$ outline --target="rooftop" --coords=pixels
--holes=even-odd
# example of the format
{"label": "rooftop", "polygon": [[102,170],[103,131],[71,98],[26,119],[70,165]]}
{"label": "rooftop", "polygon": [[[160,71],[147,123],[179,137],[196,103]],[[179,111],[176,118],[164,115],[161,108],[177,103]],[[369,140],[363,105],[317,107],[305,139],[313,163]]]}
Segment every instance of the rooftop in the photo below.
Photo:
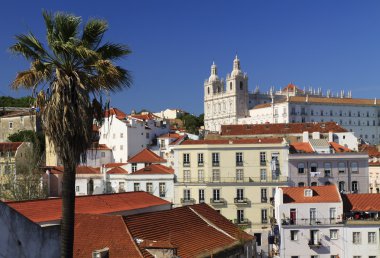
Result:
{"label": "rooftop", "polygon": [[354,152],[352,150],[337,143],[333,142],[327,142],[327,140],[316,140],[310,139],[310,142],[296,142],[292,143],[289,145],[289,149],[290,153],[315,153],[315,151],[313,147],[324,147],[329,148],[335,152],[336,153]]}
{"label": "rooftop", "polygon": [[[100,168],[98,167],[80,166],[77,166],[76,170],[76,174],[100,174]],[[64,167],[60,166],[55,166],[50,168],[50,173],[55,174],[63,174],[64,172]]]}
{"label": "rooftop", "polygon": [[105,168],[109,168],[118,167],[128,164],[126,163],[108,163],[104,165]]}
{"label": "rooftop", "polygon": [[23,142],[0,142],[0,152],[16,151],[18,148]]}
{"label": "rooftop", "polygon": [[373,211],[380,212],[380,194],[376,193],[368,193],[364,194],[343,194],[342,197],[344,205],[344,210],[347,211],[361,211],[366,212]]}
{"label": "rooftop", "polygon": [[111,108],[105,111],[105,117],[107,117],[115,115],[117,119],[121,120],[126,118],[127,116],[124,112],[116,108]]}
{"label": "rooftop", "polygon": [[293,102],[297,103],[302,102],[302,103],[307,102],[312,103],[325,104],[346,105],[351,105],[370,106],[379,106],[380,102],[378,102],[374,99],[370,99],[348,98],[340,98],[332,97],[330,98],[326,97],[304,96],[293,96],[289,98],[289,102]]}
{"label": "rooftop", "polygon": [[[150,194],[145,192],[124,192],[126,193],[80,196],[76,196],[75,207],[76,213],[99,214],[107,214],[119,212],[137,210],[155,206],[170,204],[168,202]],[[55,198],[53,199],[49,199],[14,202],[7,202],[8,205],[35,223],[40,223],[60,220],[62,211],[62,198]]]}
{"label": "rooftop", "polygon": [[209,140],[187,140],[183,141],[180,145],[199,145],[204,144],[208,145],[225,144],[278,144],[283,142],[283,138],[250,138],[248,139],[235,139],[231,140],[225,139],[219,140],[221,139]]}
{"label": "rooftop", "polygon": [[283,123],[277,124],[265,124],[243,125],[221,125],[221,136],[244,135],[249,135],[272,134],[279,134],[283,135],[292,134],[301,134],[306,131],[310,133],[315,132],[325,133],[334,132],[347,132],[347,130],[334,122],[328,122],[318,123],[291,123],[287,124]]}
{"label": "rooftop", "polygon": [[115,167],[113,168],[108,171],[107,170],[107,174],[128,174],[128,171],[120,167]]}
{"label": "rooftop", "polygon": [[133,175],[148,174],[174,174],[174,169],[170,168],[160,164],[152,164],[148,166],[139,170],[132,172]]}
{"label": "rooftop", "polygon": [[[322,203],[341,202],[341,198],[337,188],[335,185],[328,185],[324,186],[320,186],[300,187],[282,187],[283,193],[283,202],[286,203]],[[304,189],[310,189],[314,192],[312,196],[305,196]]]}
{"label": "rooftop", "polygon": [[146,148],[144,149],[132,157],[128,160],[128,163],[164,163],[167,161],[150,150]]}

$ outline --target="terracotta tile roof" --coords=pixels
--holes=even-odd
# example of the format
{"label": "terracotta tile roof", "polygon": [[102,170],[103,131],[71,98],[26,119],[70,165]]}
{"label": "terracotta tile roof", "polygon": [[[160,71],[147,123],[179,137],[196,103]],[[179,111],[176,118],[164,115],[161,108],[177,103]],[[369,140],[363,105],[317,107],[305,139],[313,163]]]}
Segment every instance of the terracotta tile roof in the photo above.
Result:
{"label": "terracotta tile roof", "polygon": [[210,144],[208,145],[215,144],[272,144],[281,143],[283,142],[283,138],[250,138],[246,139],[235,139],[231,140],[225,139],[219,140],[221,139],[209,140],[186,140],[181,143],[181,145],[191,145]]}
{"label": "terracotta tile roof", "polygon": [[[326,104],[343,105],[351,105],[372,106],[378,106],[380,105],[380,101],[378,101],[375,105],[375,100],[373,99],[368,99],[348,98],[335,98],[320,97],[308,96],[308,100],[307,102],[312,103]],[[289,102],[298,103],[302,102],[302,103],[306,102],[306,98],[306,96],[292,96],[289,98]]]}
{"label": "terracotta tile roof", "polygon": [[272,134],[282,134],[280,135],[289,134],[301,134],[306,131],[310,133],[315,132],[325,133],[334,132],[347,132],[347,130],[334,122],[325,122],[321,123],[295,123],[283,124],[285,123],[277,124],[265,124],[243,125],[221,125],[221,135],[227,135],[225,136],[236,135],[249,135]]}
{"label": "terracotta tile roof", "polygon": [[150,113],[146,114],[131,114],[130,117],[131,117],[142,120],[151,120],[159,118],[159,117],[152,114],[153,113]]}
{"label": "terracotta tile roof", "polygon": [[127,116],[124,112],[116,108],[111,108],[107,110],[106,110],[104,115],[106,116],[104,117],[108,117],[114,115],[115,115],[117,119],[122,120],[126,118]]}
{"label": "terracotta tile roof", "polygon": [[164,166],[160,164],[151,164],[151,165],[131,173],[131,174],[135,175],[142,174],[174,174],[174,169]]}
{"label": "terracotta tile roof", "polygon": [[105,168],[109,168],[118,167],[128,164],[126,163],[108,163],[104,165]]}
{"label": "terracotta tile roof", "polygon": [[163,134],[157,137],[158,138],[174,138],[176,139],[182,136],[176,133],[165,133],[167,134]]}
{"label": "terracotta tile roof", "polygon": [[289,145],[289,151],[292,153],[313,153],[314,151],[311,146],[309,142],[295,142]]}
{"label": "terracotta tile roof", "polygon": [[363,152],[367,152],[369,156],[370,157],[380,157],[380,153],[377,148],[376,146],[364,144],[360,144],[362,145],[359,145],[359,151]]}
{"label": "terracotta tile roof", "polygon": [[111,148],[110,148],[105,144],[103,144],[93,143],[89,149],[92,150],[111,150]]}
{"label": "terracotta tile roof", "polygon": [[170,145],[177,145],[181,143],[181,142],[187,138],[187,135],[185,134],[181,136],[177,139],[169,144]]}
{"label": "terracotta tile roof", "polygon": [[150,150],[146,148],[144,149],[132,157],[128,160],[128,163],[164,163],[167,161]]}
{"label": "terracotta tile roof", "polygon": [[336,153],[347,152],[353,152],[352,150],[344,146],[337,144],[339,143],[333,142],[329,142],[330,146],[334,149]]}
{"label": "terracotta tile roof", "polygon": [[74,235],[74,244],[73,251],[74,257],[92,257],[92,252],[108,246],[110,257],[114,258],[137,257],[144,257],[137,246],[125,224],[122,216],[117,215],[107,216],[109,215],[80,214],[76,214],[75,218]]}
{"label": "terracotta tile roof", "polygon": [[351,211],[375,211],[380,212],[380,194],[376,193],[366,193],[364,194],[342,194],[342,197],[344,205],[344,209],[346,212]]}
{"label": "terracotta tile roof", "polygon": [[205,257],[212,253],[216,255],[221,251],[233,247],[238,247],[240,243],[239,240],[250,241],[253,237],[239,229],[220,214],[205,204],[196,205],[181,207],[169,210],[135,215],[123,217],[134,239],[162,241],[169,241],[173,246],[177,247],[177,255],[180,257]]}
{"label": "terracotta tile roof", "polygon": [[259,104],[253,107],[253,109],[259,109],[264,108],[271,107],[271,103],[262,103],[264,104]]}
{"label": "terracotta tile roof", "polygon": [[18,148],[23,142],[0,142],[0,152],[16,151]]}
{"label": "terracotta tile roof", "polygon": [[[155,206],[166,205],[170,203],[146,192],[126,192],[124,193],[83,196],[76,196],[75,207],[76,213],[101,214],[107,214],[125,211],[131,211]],[[39,223],[59,220],[61,218],[62,200],[61,198],[56,198],[52,199],[48,199],[16,202],[7,202],[8,205],[26,217],[34,222]]]}
{"label": "terracotta tile roof", "polygon": [[300,89],[295,85],[291,83],[289,84],[282,89],[282,91],[286,92],[290,91],[289,92],[299,91],[297,92],[302,92],[304,91]]}
{"label": "terracotta tile roof", "polygon": [[[95,168],[96,167],[82,166],[78,166],[76,169],[76,174],[100,174],[100,169],[99,167]],[[54,174],[63,174],[64,170],[64,167],[60,166],[56,166],[51,168],[50,172]]]}
{"label": "terracotta tile roof", "polygon": [[[321,186],[299,187],[282,187],[283,193],[283,203],[319,203],[340,202],[341,200],[340,195],[336,186],[334,185],[327,185],[325,186]],[[313,189],[313,197],[304,197],[304,189]]]}
{"label": "terracotta tile roof", "polygon": [[127,173],[129,172],[124,169],[120,167],[115,167],[110,170],[106,172],[108,173],[106,174],[129,174]]}

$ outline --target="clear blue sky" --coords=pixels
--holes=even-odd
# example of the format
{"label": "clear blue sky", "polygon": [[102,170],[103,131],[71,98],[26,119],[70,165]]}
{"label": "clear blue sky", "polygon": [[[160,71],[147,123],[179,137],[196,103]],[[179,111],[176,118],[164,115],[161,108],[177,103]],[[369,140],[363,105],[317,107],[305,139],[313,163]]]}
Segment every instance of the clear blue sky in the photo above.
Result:
{"label": "clear blue sky", "polygon": [[231,71],[233,58],[238,53],[243,71],[248,73],[250,90],[257,85],[266,90],[273,85],[278,89],[291,82],[302,88],[311,86],[334,90],[351,89],[354,97],[380,98],[380,1],[290,0],[269,1],[207,1],[203,0],[191,1],[138,0],[134,1],[77,1],[25,0],[23,1],[4,1],[0,10],[1,21],[0,26],[0,95],[25,96],[30,92],[11,90],[9,86],[17,71],[25,69],[29,66],[21,57],[12,56],[7,49],[14,41],[13,36],[18,33],[25,33],[30,30],[44,39],[44,27],[41,13],[42,9],[53,11],[65,11],[81,16],[85,20],[90,17],[96,17],[108,20],[110,29],[105,39],[128,44],[134,53],[120,63],[133,72],[134,82],[133,87],[111,96],[111,104],[127,112],[144,108],[155,111],[167,108],[180,108],[196,114],[203,113],[203,82],[209,75],[210,66],[214,60],[218,66],[219,76],[223,77]]}

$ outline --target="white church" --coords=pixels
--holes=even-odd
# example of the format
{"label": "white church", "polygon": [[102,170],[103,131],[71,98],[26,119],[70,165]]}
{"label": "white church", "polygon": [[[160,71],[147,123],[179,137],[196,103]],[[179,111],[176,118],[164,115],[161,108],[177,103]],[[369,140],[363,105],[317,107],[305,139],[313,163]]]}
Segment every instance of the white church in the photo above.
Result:
{"label": "white church", "polygon": [[342,90],[334,95],[329,89],[325,94],[321,89],[306,88],[300,89],[292,83],[283,88],[276,91],[273,86],[268,92],[261,92],[258,87],[253,91],[250,92],[248,88],[248,78],[247,74],[242,72],[240,64],[240,60],[236,56],[233,62],[233,68],[231,73],[227,75],[225,81],[217,75],[217,67],[214,62],[211,67],[211,75],[204,83],[204,117],[205,129],[211,132],[219,132],[222,124],[253,124],[276,123],[319,122],[324,122],[333,121],[353,132],[355,136],[371,144],[376,144],[380,143],[380,102],[375,99],[364,99],[352,98],[351,90],[346,92]]}

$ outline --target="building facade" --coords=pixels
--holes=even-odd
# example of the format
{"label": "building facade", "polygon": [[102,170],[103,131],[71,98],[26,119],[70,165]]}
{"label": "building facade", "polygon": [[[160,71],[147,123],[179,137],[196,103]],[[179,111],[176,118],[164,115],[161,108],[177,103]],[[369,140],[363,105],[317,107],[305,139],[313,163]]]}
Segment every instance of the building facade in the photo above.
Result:
{"label": "building facade", "polygon": [[258,124],[273,123],[322,122],[333,121],[345,127],[350,131],[354,132],[356,137],[361,138],[365,141],[374,144],[380,143],[380,103],[376,99],[361,99],[353,98],[350,91],[347,92],[341,91],[334,95],[329,89],[326,93],[323,93],[321,88],[316,89],[310,88],[301,90],[293,84],[291,84],[277,91],[272,87],[268,92],[261,92],[258,87],[253,92],[249,92],[248,87],[248,76],[241,71],[240,66],[240,61],[236,57],[234,61],[232,73],[227,75],[226,81],[218,77],[217,72],[217,68],[214,63],[211,67],[211,74],[204,84],[204,99],[205,129],[209,131],[220,131],[220,126],[224,124]]}

